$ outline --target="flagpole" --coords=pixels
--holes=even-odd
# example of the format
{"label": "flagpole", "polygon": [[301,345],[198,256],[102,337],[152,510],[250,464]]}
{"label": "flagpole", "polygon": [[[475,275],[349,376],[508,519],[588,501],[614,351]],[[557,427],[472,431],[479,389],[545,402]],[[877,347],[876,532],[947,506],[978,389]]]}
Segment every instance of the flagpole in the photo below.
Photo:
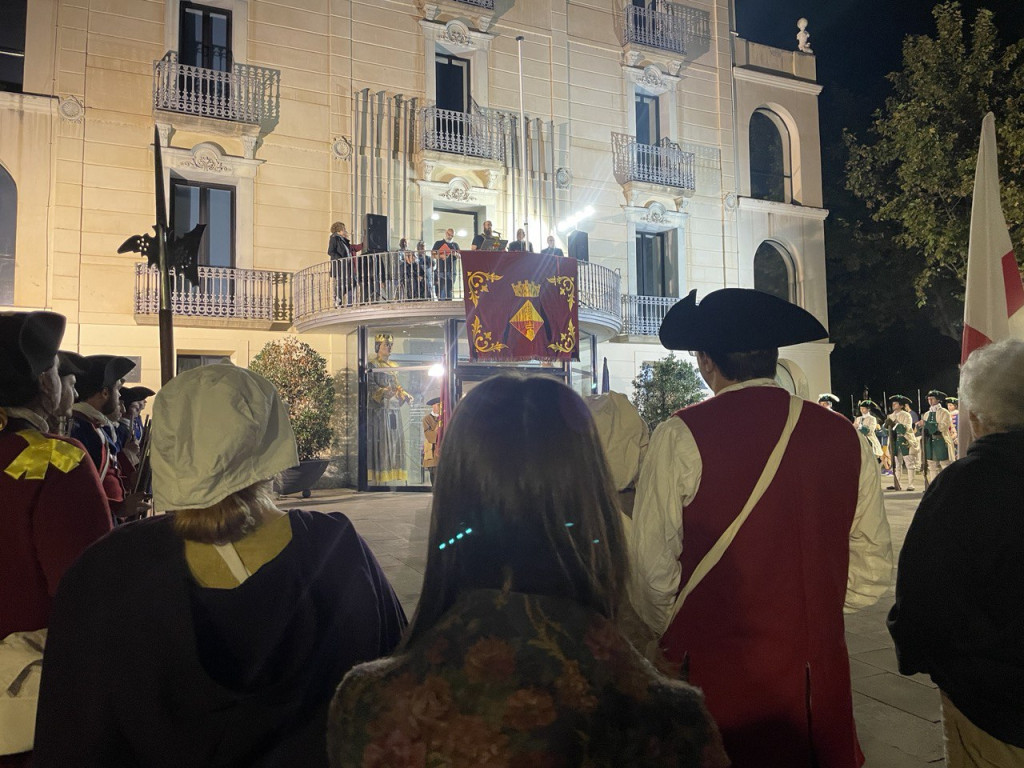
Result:
{"label": "flagpole", "polygon": [[528,220],[529,216],[528,199],[528,177],[526,171],[526,129],[524,99],[522,45],[525,36],[520,35],[516,37],[518,52],[518,66],[520,109],[520,170],[522,178],[523,196],[523,227],[526,237],[526,243],[530,243]]}
{"label": "flagpole", "polygon": [[154,128],[156,215],[156,237],[159,261],[159,297],[158,324],[160,345],[161,385],[165,384],[174,377],[173,317],[170,302],[170,289],[169,266],[167,258],[167,230],[168,226],[161,146],[158,128]]}

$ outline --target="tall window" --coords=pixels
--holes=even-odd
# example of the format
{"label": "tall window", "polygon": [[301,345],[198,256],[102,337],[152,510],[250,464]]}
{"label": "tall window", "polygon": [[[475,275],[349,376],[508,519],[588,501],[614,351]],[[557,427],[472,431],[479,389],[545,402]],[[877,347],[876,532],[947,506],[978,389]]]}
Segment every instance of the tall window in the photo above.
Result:
{"label": "tall window", "polygon": [[23,87],[27,7],[27,0],[3,0],[0,4],[0,91],[21,92]]}
{"label": "tall window", "polygon": [[14,297],[15,250],[16,240],[17,210],[17,190],[13,177],[0,165],[0,305],[13,305]]}
{"label": "tall window", "polygon": [[172,196],[171,227],[177,236],[183,235],[201,223],[207,225],[200,248],[199,264],[216,267],[235,267],[235,191],[234,187],[199,183],[182,179],[172,179]]}
{"label": "tall window", "polygon": [[436,53],[435,60],[436,105],[440,109],[466,113],[471,112],[470,63],[469,60],[446,54]]}
{"label": "tall window", "polygon": [[176,374],[180,374],[186,371],[203,366],[224,363],[230,363],[231,361],[229,356],[218,354],[178,354],[176,361]]}
{"label": "tall window", "polygon": [[636,236],[637,292],[639,296],[662,297],[678,297],[678,265],[672,244],[670,233],[656,233],[638,232]]}
{"label": "tall window", "polygon": [[182,2],[180,8],[179,41],[179,61],[183,64],[224,72],[230,72],[232,67],[231,36],[231,15],[229,11],[188,2]]}
{"label": "tall window", "polygon": [[789,301],[795,301],[794,283],[791,265],[791,257],[771,242],[765,241],[759,247],[754,256],[754,285],[755,289]]}
{"label": "tall window", "polygon": [[659,102],[657,97],[637,92],[635,98],[636,136],[639,143],[649,145],[656,145],[660,139],[660,123]]}
{"label": "tall window", "polygon": [[779,202],[790,202],[792,193],[790,158],[790,136],[786,125],[778,115],[768,110],[761,109],[753,112],[749,127],[750,185],[752,198]]}

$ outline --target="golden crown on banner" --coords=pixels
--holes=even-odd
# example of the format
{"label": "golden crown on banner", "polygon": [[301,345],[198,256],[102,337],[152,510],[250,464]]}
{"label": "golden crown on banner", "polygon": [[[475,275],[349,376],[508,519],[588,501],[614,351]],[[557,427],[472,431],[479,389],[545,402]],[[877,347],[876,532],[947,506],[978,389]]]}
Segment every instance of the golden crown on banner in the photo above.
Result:
{"label": "golden crown on banner", "polygon": [[515,296],[522,298],[535,298],[539,296],[542,285],[525,280],[524,281],[512,284],[512,289]]}

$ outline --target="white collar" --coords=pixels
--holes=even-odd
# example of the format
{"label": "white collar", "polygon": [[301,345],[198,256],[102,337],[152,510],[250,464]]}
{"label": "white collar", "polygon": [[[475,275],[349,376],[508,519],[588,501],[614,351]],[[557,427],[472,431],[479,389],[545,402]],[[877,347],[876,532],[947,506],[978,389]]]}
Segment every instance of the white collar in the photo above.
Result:
{"label": "white collar", "polygon": [[755,378],[748,380],[742,381],[728,386],[720,390],[716,395],[720,395],[728,392],[735,391],[751,387],[770,387],[781,388],[777,381],[771,378]]}
{"label": "white collar", "polygon": [[30,423],[38,430],[45,433],[50,432],[49,426],[46,420],[41,414],[34,410],[27,408],[6,406],[3,409],[9,417],[21,419]]}
{"label": "white collar", "polygon": [[73,405],[73,411],[83,414],[92,421],[98,422],[100,426],[106,426],[115,427],[118,426],[106,416],[88,403],[84,402],[80,402]]}

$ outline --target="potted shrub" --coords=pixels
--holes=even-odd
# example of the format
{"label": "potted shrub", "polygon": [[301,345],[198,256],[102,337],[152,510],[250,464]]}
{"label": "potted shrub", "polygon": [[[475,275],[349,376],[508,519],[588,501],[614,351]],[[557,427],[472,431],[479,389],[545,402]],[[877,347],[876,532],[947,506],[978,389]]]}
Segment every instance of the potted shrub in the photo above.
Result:
{"label": "potted shrub", "polygon": [[323,474],[328,464],[326,455],[332,440],[331,420],[335,396],[333,381],[328,372],[325,358],[308,345],[293,336],[267,343],[251,362],[248,368],[274,383],[281,398],[288,406],[291,425],[295,434],[300,465],[280,474],[277,483],[279,492],[287,494],[301,491],[303,498],[309,497],[311,487]]}

